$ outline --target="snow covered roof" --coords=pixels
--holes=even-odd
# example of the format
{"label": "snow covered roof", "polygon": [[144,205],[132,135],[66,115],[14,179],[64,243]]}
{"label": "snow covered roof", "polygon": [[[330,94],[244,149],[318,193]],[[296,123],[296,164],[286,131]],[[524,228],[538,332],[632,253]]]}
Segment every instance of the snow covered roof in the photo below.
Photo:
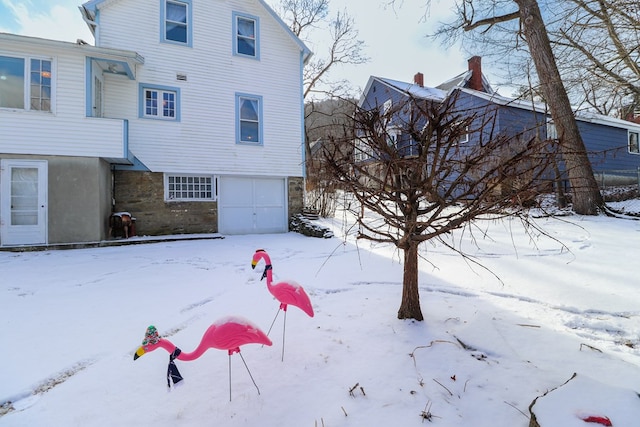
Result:
{"label": "snow covered roof", "polygon": [[[478,97],[499,105],[507,106],[545,114],[549,114],[549,107],[544,103],[536,102],[529,100],[507,97],[500,95],[495,92],[491,94],[466,88],[456,88],[459,90],[470,95]],[[582,121],[640,132],[640,124],[617,118],[587,111],[578,111],[574,108],[575,115],[576,119]]]}
{"label": "snow covered roof", "polygon": [[366,94],[370,91],[371,87],[375,81],[377,81],[395,90],[408,95],[413,98],[428,100],[442,101],[446,98],[447,92],[440,89],[421,86],[415,83],[409,83],[381,77],[370,76],[366,86],[362,94],[358,103],[359,108],[363,106],[366,98]]}
{"label": "snow covered roof", "polygon": [[[436,90],[437,89],[443,90],[448,92],[456,88],[465,88],[472,76],[473,72],[472,70],[468,70],[436,86]],[[488,93],[492,94],[495,92],[486,78],[483,73],[481,77],[483,87]]]}

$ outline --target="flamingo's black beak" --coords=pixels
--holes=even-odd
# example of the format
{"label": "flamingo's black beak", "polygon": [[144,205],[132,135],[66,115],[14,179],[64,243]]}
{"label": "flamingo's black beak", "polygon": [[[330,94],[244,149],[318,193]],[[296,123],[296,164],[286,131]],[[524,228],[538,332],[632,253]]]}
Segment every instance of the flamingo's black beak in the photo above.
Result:
{"label": "flamingo's black beak", "polygon": [[144,354],[145,354],[145,350],[143,346],[141,346],[134,354],[133,358],[134,362],[136,360]]}
{"label": "flamingo's black beak", "polygon": [[256,260],[252,260],[251,265],[253,270],[254,268],[255,270],[256,264],[257,266],[257,262]]}

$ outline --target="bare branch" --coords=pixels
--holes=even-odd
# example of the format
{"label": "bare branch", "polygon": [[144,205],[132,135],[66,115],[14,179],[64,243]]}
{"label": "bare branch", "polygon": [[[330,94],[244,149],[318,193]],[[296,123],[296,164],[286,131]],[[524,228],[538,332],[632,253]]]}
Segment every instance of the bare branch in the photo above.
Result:
{"label": "bare branch", "polygon": [[470,31],[477,28],[486,26],[491,27],[498,23],[519,19],[520,15],[518,11],[504,15],[498,16],[483,19],[468,23],[462,28],[466,31]]}

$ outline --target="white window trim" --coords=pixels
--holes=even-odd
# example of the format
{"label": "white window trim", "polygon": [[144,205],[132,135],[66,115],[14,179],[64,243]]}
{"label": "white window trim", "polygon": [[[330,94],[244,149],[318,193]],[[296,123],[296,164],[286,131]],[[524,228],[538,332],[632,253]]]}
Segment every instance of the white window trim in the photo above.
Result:
{"label": "white window trim", "polygon": [[[216,175],[202,174],[169,173],[164,173],[164,200],[167,202],[211,202],[217,200],[217,195],[218,181]],[[210,179],[211,191],[211,197],[176,197],[171,193],[176,191],[176,189],[170,189],[170,178],[185,178],[188,180],[189,178]],[[189,191],[189,189],[187,188],[179,191]]]}
{"label": "white window trim", "polygon": [[355,143],[354,156],[354,161],[359,162],[368,160],[372,158],[372,149],[370,145],[366,143],[359,139],[356,139]]}
{"label": "white window trim", "polygon": [[546,123],[546,130],[547,140],[556,140],[558,139],[558,135],[556,126],[553,120],[552,119],[548,119]]}
{"label": "white window trim", "polygon": [[[264,145],[263,120],[263,112],[264,106],[263,101],[263,97],[259,95],[246,94],[242,93],[236,93],[236,143],[244,145],[255,145],[260,146]],[[242,140],[241,123],[241,99],[252,99],[258,101],[258,141],[246,141]]]}
{"label": "white window trim", "polygon": [[383,103],[382,114],[385,115],[390,111],[393,105],[393,103],[392,99],[388,99]]}
{"label": "white window trim", "polygon": [[[233,21],[232,25],[233,33],[233,55],[246,58],[258,60],[260,59],[260,24],[259,17],[237,12],[233,12]],[[238,52],[238,38],[240,37],[238,34],[238,19],[243,19],[255,22],[254,23],[254,33],[255,51],[254,55],[249,55]]]}
{"label": "white window trim", "polygon": [[[139,86],[139,118],[176,122],[182,121],[181,120],[180,88],[163,86],[150,84],[140,83]],[[164,116],[162,113],[162,107],[160,104],[163,93],[173,93],[175,96],[175,116]],[[146,94],[147,90],[155,91],[158,92],[159,97],[158,114],[156,115],[146,113]]]}
{"label": "white window trim", "polygon": [[396,126],[390,126],[386,129],[386,133],[388,137],[387,142],[388,146],[398,148],[398,140],[401,134],[401,129]]}
{"label": "white window trim", "polygon": [[[56,63],[55,58],[35,55],[30,56],[18,55],[11,53],[4,53],[0,51],[0,56],[3,56],[11,58],[24,59],[24,65],[23,71],[24,87],[23,86],[24,95],[23,104],[24,108],[10,107],[0,107],[1,110],[18,111],[28,111],[36,113],[49,114],[55,113],[56,97]],[[50,109],[48,110],[31,109],[31,59],[50,61],[51,65],[51,88]]]}
{"label": "white window trim", "polygon": [[[160,8],[161,12],[160,21],[160,41],[163,43],[173,44],[183,46],[192,47],[193,43],[192,41],[193,37],[192,0],[160,0],[161,3]],[[167,24],[166,10],[167,2],[185,5],[187,13],[186,20],[186,25],[187,41],[185,42],[167,39],[166,34],[166,22]]]}
{"label": "white window trim", "polygon": [[[640,132],[628,130],[628,143],[627,148],[628,146],[628,151],[630,154],[639,155],[640,153]],[[632,135],[635,135],[636,141],[636,150],[638,151],[631,151],[631,139]]]}
{"label": "white window trim", "polygon": [[[456,141],[457,144],[463,144],[469,142],[469,127],[468,125],[464,127],[464,134],[459,136]],[[457,127],[462,123],[458,122],[454,125]]]}

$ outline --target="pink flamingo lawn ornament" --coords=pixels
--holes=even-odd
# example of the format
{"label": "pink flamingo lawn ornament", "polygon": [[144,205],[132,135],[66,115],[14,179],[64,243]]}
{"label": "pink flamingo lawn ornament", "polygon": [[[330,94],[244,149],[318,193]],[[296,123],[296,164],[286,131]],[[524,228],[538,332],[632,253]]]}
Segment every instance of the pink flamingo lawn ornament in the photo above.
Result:
{"label": "pink flamingo lawn ornament", "polygon": [[267,252],[263,249],[257,249],[253,256],[251,265],[254,270],[260,260],[265,260],[265,268],[261,280],[266,277],[267,281],[267,287],[270,293],[280,302],[280,306],[272,322],[267,334],[269,334],[276,320],[280,310],[284,311],[283,344],[282,353],[282,361],[284,357],[284,345],[285,337],[287,308],[289,304],[299,308],[312,318],[315,315],[309,298],[303,288],[297,282],[289,280],[280,282],[273,284],[273,270],[271,260]]}
{"label": "pink flamingo lawn ornament", "polygon": [[136,360],[146,353],[162,348],[170,353],[169,367],[167,373],[167,382],[169,387],[171,378],[175,384],[183,379],[175,365],[174,360],[191,361],[196,359],[203,355],[209,348],[213,348],[228,351],[229,359],[229,396],[231,401],[231,356],[235,353],[239,354],[249,374],[254,385],[260,394],[259,389],[240,351],[240,346],[253,343],[271,346],[272,342],[264,332],[246,319],[231,316],[220,319],[209,326],[196,349],[192,353],[183,352],[168,340],[160,337],[154,325],[148,327],[142,344],[135,353],[133,359]]}

